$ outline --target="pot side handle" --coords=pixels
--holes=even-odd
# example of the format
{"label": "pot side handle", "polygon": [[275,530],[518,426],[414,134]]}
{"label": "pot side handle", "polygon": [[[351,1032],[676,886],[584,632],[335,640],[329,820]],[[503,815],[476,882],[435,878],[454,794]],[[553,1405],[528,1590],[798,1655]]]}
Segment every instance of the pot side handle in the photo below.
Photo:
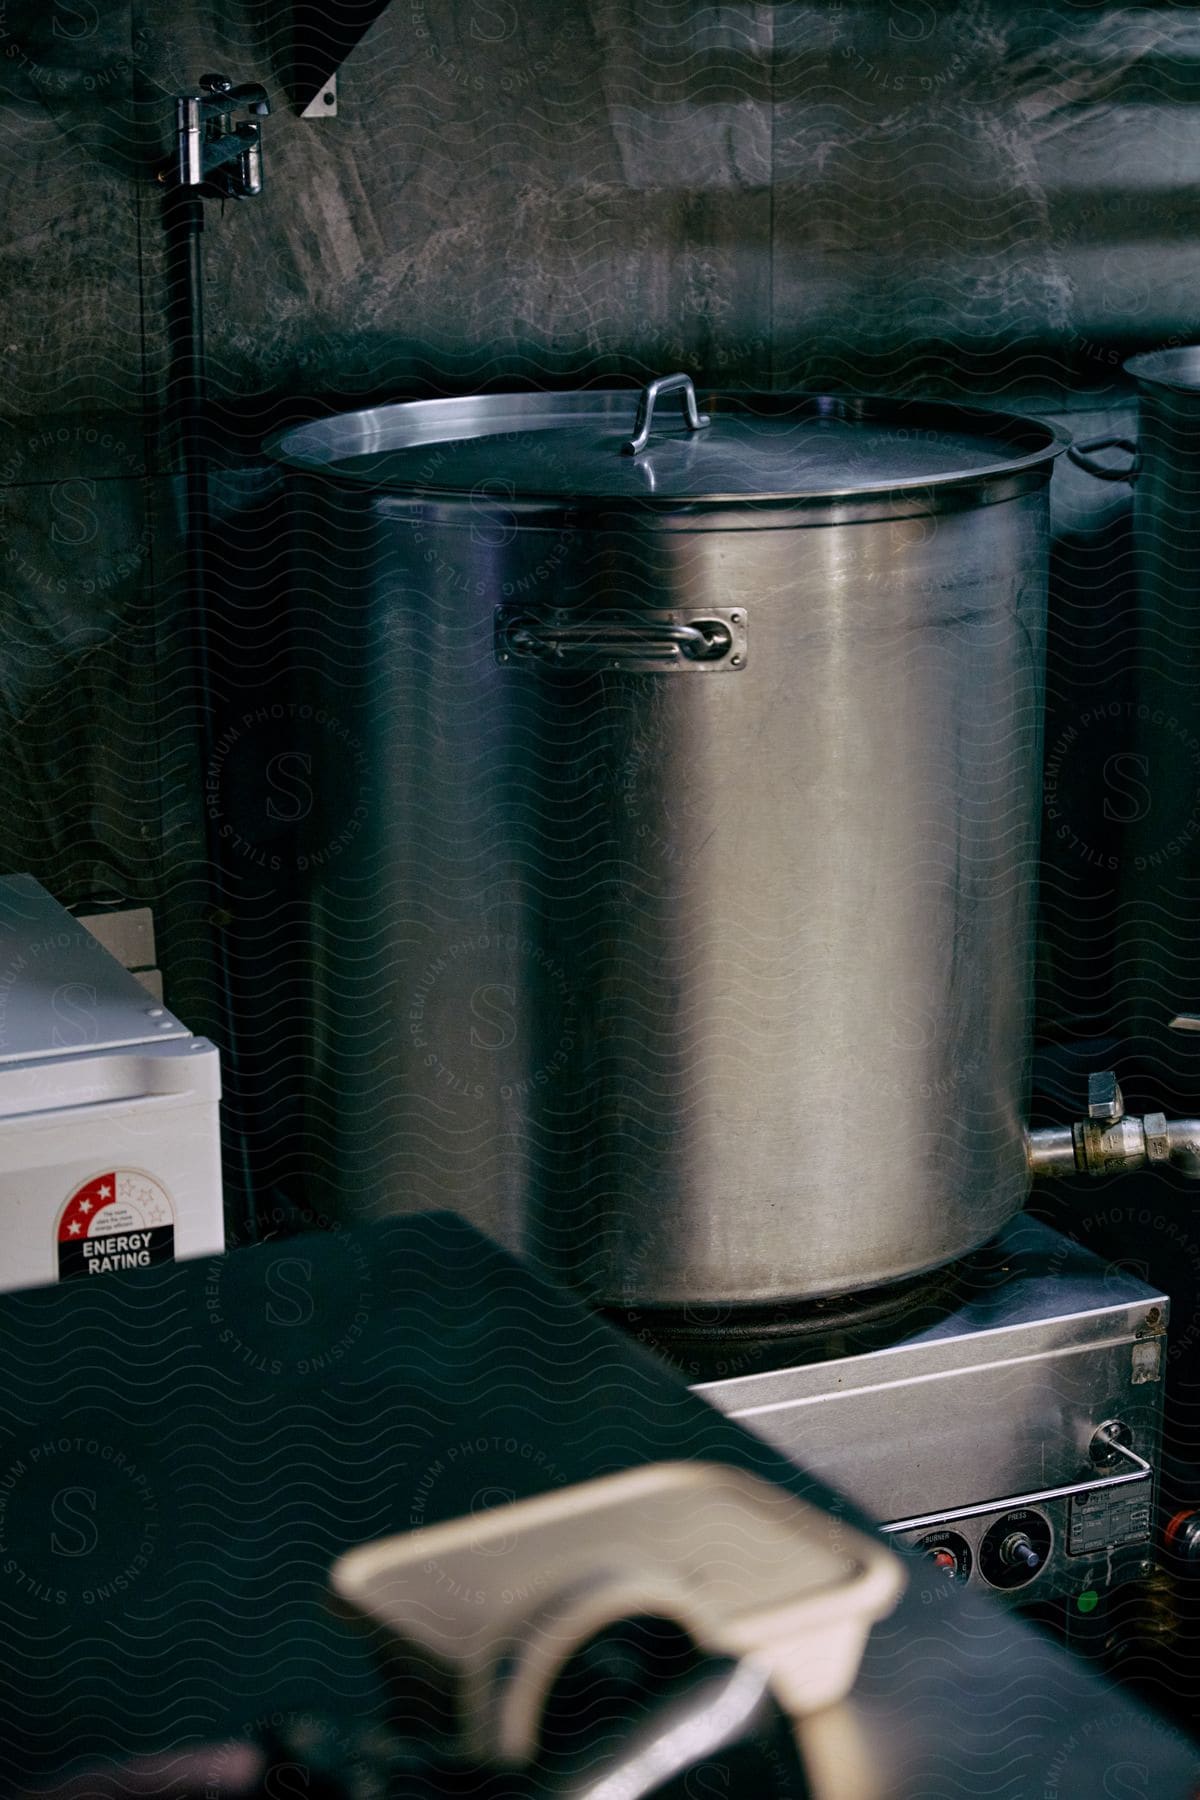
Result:
{"label": "pot side handle", "polygon": [[[1067,454],[1072,463],[1097,479],[1112,482],[1134,482],[1138,471],[1138,447],[1133,440],[1119,436],[1103,436],[1068,446]],[[1133,460],[1127,468],[1119,468],[1095,461],[1094,453],[1106,449],[1119,449],[1128,453]]]}

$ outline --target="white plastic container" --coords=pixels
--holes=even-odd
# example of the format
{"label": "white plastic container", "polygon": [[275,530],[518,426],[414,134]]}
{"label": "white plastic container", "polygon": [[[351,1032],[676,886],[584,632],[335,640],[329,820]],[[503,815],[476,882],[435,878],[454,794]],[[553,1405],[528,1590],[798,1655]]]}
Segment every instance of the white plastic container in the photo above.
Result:
{"label": "white plastic container", "polygon": [[874,1537],[758,1476],[723,1464],[667,1462],[642,1466],[359,1546],[343,1554],[330,1573],[333,1593],[348,1614],[374,1631],[385,1669],[418,1673],[436,1701],[426,1708],[426,1732],[447,1755],[518,1767],[536,1756],[545,1701],[568,1658],[608,1625],[645,1615],[674,1620],[703,1652],[744,1661],[764,1676],[797,1729],[808,1716],[845,1698],[856,1678],[871,1626],[892,1612],[907,1581],[900,1559]]}
{"label": "white plastic container", "polygon": [[209,1041],[195,1037],[28,874],[0,878],[0,1289],[8,1290],[220,1252],[224,1247],[219,1128],[220,1054]]}

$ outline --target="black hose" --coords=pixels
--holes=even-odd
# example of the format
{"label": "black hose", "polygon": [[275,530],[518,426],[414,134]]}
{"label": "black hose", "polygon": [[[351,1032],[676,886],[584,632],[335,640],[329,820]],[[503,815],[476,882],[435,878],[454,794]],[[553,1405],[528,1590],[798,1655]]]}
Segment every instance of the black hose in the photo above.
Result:
{"label": "black hose", "polygon": [[[187,657],[198,708],[201,767],[207,770],[214,752],[211,623],[212,600],[207,542],[209,511],[207,401],[204,332],[203,258],[204,202],[196,193],[174,186],[165,195],[164,212],[169,258],[171,385],[183,463]],[[222,1055],[231,1078],[225,1082],[224,1155],[227,1217],[239,1242],[254,1242],[258,1235],[248,1140],[242,1113],[242,1076],[232,964],[224,928],[219,844],[204,808],[208,861],[204,875],[205,911],[210,927],[210,945],[217,996]]]}

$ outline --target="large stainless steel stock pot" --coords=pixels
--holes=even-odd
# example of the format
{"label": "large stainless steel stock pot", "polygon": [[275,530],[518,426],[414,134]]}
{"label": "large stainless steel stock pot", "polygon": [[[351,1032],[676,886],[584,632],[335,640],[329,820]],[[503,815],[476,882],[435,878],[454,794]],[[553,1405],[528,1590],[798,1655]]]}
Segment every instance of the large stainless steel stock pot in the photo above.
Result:
{"label": "large stainless steel stock pot", "polygon": [[811,396],[695,395],[684,376],[646,390],[503,395],[394,405],[289,430],[272,447],[298,473],[298,611],[293,704],[321,709],[335,737],[371,769],[371,805],[350,831],[353,784],[325,782],[333,854],[308,875],[314,954],[314,1103],[326,1105],[335,1199],[348,1216],[449,1205],[606,1303],[667,1308],[788,1301],[880,1284],[944,1263],[984,1240],[1022,1203],[1042,717],[1048,477],[1063,440],[1039,422],[946,406]]}

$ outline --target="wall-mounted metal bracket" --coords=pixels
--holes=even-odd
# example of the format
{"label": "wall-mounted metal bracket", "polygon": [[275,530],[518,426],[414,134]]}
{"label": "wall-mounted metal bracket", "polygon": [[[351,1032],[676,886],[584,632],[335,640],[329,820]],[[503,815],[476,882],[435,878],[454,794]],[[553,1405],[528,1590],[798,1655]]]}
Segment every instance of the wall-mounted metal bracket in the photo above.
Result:
{"label": "wall-mounted metal bracket", "polygon": [[337,78],[341,65],[377,18],[385,11],[390,0],[293,0],[291,54],[285,78],[289,94],[302,119],[330,118],[337,116]]}
{"label": "wall-mounted metal bracket", "polygon": [[302,112],[301,117],[307,119],[328,118],[337,117],[337,76],[336,72],[319,85],[312,99]]}
{"label": "wall-mounted metal bracket", "polygon": [[[263,178],[260,120],[270,115],[270,104],[265,88],[257,83],[234,84],[228,77],[212,73],[201,76],[196,92],[176,97],[176,147],[174,157],[159,172],[159,181],[185,195],[241,199],[255,197],[262,192]],[[249,119],[237,118],[240,113],[249,113]]]}

